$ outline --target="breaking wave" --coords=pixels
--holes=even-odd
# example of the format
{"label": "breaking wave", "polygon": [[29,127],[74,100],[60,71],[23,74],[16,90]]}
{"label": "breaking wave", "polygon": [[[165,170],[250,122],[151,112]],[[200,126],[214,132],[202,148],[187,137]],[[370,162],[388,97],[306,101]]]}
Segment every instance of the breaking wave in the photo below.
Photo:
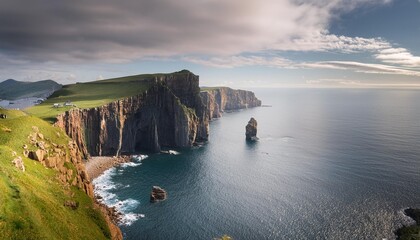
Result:
{"label": "breaking wave", "polygon": [[[140,203],[139,201],[131,198],[126,199],[122,200],[114,193],[112,191],[120,187],[113,181],[113,177],[118,174],[120,174],[122,169],[129,167],[135,167],[141,165],[141,161],[148,157],[147,155],[133,155],[132,158],[133,162],[124,163],[120,165],[122,168],[118,169],[115,167],[109,169],[105,171],[99,176],[92,181],[94,188],[95,195],[100,196],[99,201],[108,206],[109,207],[114,207],[121,215],[120,224],[129,226],[140,218],[146,217],[144,214],[139,214],[132,211],[136,210]],[[128,185],[123,187],[130,187]]]}

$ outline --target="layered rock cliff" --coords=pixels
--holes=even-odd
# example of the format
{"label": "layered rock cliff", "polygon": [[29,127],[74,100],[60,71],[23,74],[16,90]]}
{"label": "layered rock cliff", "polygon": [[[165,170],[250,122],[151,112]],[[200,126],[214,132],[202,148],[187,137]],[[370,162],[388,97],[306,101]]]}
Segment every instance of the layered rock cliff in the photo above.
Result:
{"label": "layered rock cliff", "polygon": [[250,107],[260,106],[261,103],[252,92],[222,88],[204,93],[200,93],[199,82],[199,77],[188,71],[182,71],[176,73],[158,76],[153,80],[150,88],[145,92],[138,95],[115,101],[100,107],[89,109],[73,109],[58,116],[56,125],[62,128],[77,144],[85,157],[89,155],[97,156],[116,155],[123,153],[131,153],[145,150],[157,152],[163,147],[188,147],[194,144],[208,139],[209,125],[209,120],[215,117],[220,117],[220,112]]}
{"label": "layered rock cliff", "polygon": [[261,101],[256,97],[254,93],[250,91],[240,90],[236,90],[226,87],[220,87],[218,88],[206,89],[200,93],[201,98],[202,98],[207,110],[210,119],[217,118],[221,117],[223,112],[249,108],[261,106]]}

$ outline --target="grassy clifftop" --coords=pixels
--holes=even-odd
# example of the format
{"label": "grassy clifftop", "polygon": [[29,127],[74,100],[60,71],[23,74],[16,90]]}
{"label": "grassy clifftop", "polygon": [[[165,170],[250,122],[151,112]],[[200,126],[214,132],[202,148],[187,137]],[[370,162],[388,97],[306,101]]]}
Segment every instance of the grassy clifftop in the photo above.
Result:
{"label": "grassy clifftop", "polygon": [[[29,113],[50,122],[54,122],[56,116],[74,107],[83,108],[92,108],[104,105],[113,101],[124,98],[137,95],[149,89],[155,79],[169,75],[181,75],[191,73],[187,70],[183,70],[181,71],[167,74],[163,73],[145,74],[123,77],[104,80],[66,85],[61,89],[52,94],[46,101],[39,105],[34,106],[26,110]],[[53,107],[53,104],[59,104],[63,105],[67,101],[71,102],[72,106],[67,106]]]}
{"label": "grassy clifftop", "polygon": [[[155,76],[151,75],[135,75],[137,76],[132,76],[105,80],[83,83],[72,84],[63,86],[64,87],[53,94],[43,103],[27,109],[27,112],[50,122],[53,122],[57,115],[66,111],[75,106],[79,108],[91,108],[103,105],[122,98],[136,95],[145,91],[150,87],[150,81]],[[67,101],[71,102],[72,106],[63,106]],[[53,107],[53,104],[61,104],[62,106],[58,107]]]}
{"label": "grassy clifftop", "polygon": [[[29,116],[22,112],[0,109],[0,113],[7,113],[8,119],[0,119],[0,235],[2,239],[108,239],[111,235],[104,219],[98,210],[94,208],[93,201],[80,189],[63,185],[58,179],[58,170],[45,167],[38,162],[24,156],[22,146],[26,144],[31,148],[28,137],[34,130],[34,126],[42,134],[46,142],[67,146],[69,139],[61,130],[36,117]],[[25,171],[16,168],[11,161],[17,157],[21,157],[25,166]],[[73,209],[63,204],[68,200],[78,204],[77,209]],[[71,162],[66,162],[66,168],[75,169]]]}

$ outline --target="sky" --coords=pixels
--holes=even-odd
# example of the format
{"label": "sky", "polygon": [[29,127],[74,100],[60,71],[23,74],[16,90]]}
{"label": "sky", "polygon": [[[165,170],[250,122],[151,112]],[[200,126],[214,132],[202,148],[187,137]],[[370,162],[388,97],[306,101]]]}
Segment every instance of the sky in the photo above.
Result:
{"label": "sky", "polygon": [[187,69],[200,76],[201,86],[226,86],[247,88],[264,87],[399,87],[420,88],[420,0],[231,0],[227,1],[205,0],[126,0],[122,1],[108,0],[64,1],[41,0],[0,0],[0,81],[12,78],[21,81],[33,81],[51,79],[63,84],[96,80],[144,73],[171,72]]}

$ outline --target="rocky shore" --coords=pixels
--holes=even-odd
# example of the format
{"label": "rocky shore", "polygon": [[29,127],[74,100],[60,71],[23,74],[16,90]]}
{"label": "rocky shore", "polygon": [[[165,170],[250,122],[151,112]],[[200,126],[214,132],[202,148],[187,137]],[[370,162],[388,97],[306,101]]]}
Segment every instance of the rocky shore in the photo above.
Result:
{"label": "rocky shore", "polygon": [[121,156],[117,157],[113,156],[102,156],[98,157],[91,157],[85,164],[86,170],[91,179],[92,180],[99,176],[100,175],[106,170],[123,163],[130,162],[131,160],[131,156]]}
{"label": "rocky shore", "polygon": [[397,235],[397,240],[415,240],[420,239],[420,209],[417,209],[409,208],[404,210],[404,213],[408,216],[412,218],[416,223],[416,224],[408,226],[404,226],[399,229],[394,233]]}

